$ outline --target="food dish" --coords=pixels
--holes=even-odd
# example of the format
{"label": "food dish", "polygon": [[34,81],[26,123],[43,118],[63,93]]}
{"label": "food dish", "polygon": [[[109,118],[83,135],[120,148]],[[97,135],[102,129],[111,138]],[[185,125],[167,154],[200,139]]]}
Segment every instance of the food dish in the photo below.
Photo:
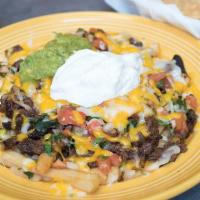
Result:
{"label": "food dish", "polygon": [[[43,47],[31,53],[32,49],[27,50],[25,45],[18,44],[5,51],[4,62],[1,62],[1,74],[2,78],[1,95],[1,149],[0,164],[9,167],[19,175],[34,180],[52,181],[58,179],[68,182],[73,186],[85,192],[91,193],[96,191],[100,184],[104,185],[131,179],[157,169],[164,165],[175,161],[179,154],[187,151],[186,140],[192,133],[198,118],[197,114],[198,102],[193,93],[196,88],[191,83],[182,58],[175,54],[171,61],[158,59],[159,47],[156,43],[151,47],[145,46],[144,41],[138,41],[134,36],[118,33],[108,33],[101,29],[93,28],[86,30],[80,28],[74,33],[58,34]],[[113,56],[113,60],[119,54],[126,60],[137,55],[142,64],[138,66],[141,71],[139,75],[132,70],[128,71],[129,76],[119,85],[120,78],[113,82],[115,86],[125,88],[130,79],[138,79],[138,83],[130,85],[129,92],[125,91],[123,97],[116,94],[114,98],[108,97],[106,101],[98,101],[95,105],[86,103],[91,97],[86,94],[82,97],[87,107],[71,102],[66,94],[70,90],[80,93],[90,84],[90,77],[85,77],[83,73],[89,73],[97,67],[97,72],[92,74],[93,84],[97,93],[92,92],[88,94],[96,96],[101,92],[102,83],[98,87],[98,82],[106,82],[102,95],[108,93],[107,89],[113,77],[113,73],[117,73],[116,68],[117,63],[112,63],[109,56]],[[79,73],[85,62],[89,61],[84,65],[89,65],[90,59],[94,60],[96,55],[100,55],[100,59],[91,62],[91,68]],[[78,68],[71,80],[69,75],[72,62],[76,63],[71,68]],[[58,74],[64,63],[68,63],[65,70]],[[100,68],[103,68],[103,76],[98,80]],[[132,67],[138,63],[130,60],[128,64]],[[80,85],[75,88],[72,87],[78,83],[75,79],[80,79]],[[105,74],[111,78],[103,80]],[[108,65],[104,69],[107,59],[109,59]],[[69,85],[65,91],[63,85]],[[125,63],[120,70],[125,70]],[[111,88],[111,93],[118,88]],[[124,72],[118,76],[126,76]],[[76,101],[80,102],[80,94]],[[83,54],[81,58],[75,55]],[[62,75],[64,80],[59,81]],[[106,73],[108,67],[112,68]],[[60,96],[55,95],[60,91]],[[57,96],[56,101],[52,97]],[[86,79],[88,84],[84,84]],[[67,101],[63,100],[65,96]],[[74,183],[73,179],[77,179]]]}
{"label": "food dish", "polygon": [[[150,77],[153,74],[149,75],[149,78],[151,79]],[[148,54],[143,56],[150,56]],[[102,31],[100,31],[102,33]],[[116,99],[115,100],[116,101]],[[98,33],[99,34],[99,33]],[[134,49],[134,48],[133,48]],[[134,50],[135,51],[135,50]],[[62,112],[62,111],[61,111]],[[45,121],[46,121],[46,120]],[[93,120],[94,121],[94,120]],[[47,139],[48,139],[48,138]],[[24,145],[23,145],[24,146]],[[119,159],[118,159],[119,160]]]}

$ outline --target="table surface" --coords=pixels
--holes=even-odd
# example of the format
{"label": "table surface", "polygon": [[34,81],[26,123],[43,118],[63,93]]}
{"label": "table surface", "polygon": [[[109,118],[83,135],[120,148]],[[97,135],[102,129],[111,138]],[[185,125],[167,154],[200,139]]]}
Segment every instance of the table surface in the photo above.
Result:
{"label": "table surface", "polygon": [[[91,10],[108,11],[113,11],[110,7],[105,4],[103,0],[0,0],[0,27],[25,19],[38,16],[45,15],[51,13],[63,12],[72,11],[87,11]],[[199,185],[180,195],[172,199],[175,200],[200,200],[200,183]]]}

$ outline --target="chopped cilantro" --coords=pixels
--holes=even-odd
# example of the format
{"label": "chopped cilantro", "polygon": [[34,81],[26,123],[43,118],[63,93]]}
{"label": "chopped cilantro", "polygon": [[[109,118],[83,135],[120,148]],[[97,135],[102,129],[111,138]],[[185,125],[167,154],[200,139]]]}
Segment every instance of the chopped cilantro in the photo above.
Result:
{"label": "chopped cilantro", "polygon": [[132,119],[128,121],[130,122],[129,123],[130,127],[135,127],[133,128],[137,127],[138,121],[137,119]]}
{"label": "chopped cilantro", "polygon": [[88,116],[87,115],[86,120],[89,121],[92,119],[102,119],[100,117],[94,116]]}
{"label": "chopped cilantro", "polygon": [[110,142],[107,141],[103,138],[97,138],[93,141],[93,145],[98,145],[102,148],[103,148]]}
{"label": "chopped cilantro", "polygon": [[105,138],[99,138],[101,137],[97,138],[93,141],[93,145],[98,145],[105,140],[103,139]]}
{"label": "chopped cilantro", "polygon": [[173,101],[174,109],[176,112],[181,111],[187,111],[187,107],[186,104],[185,99],[182,98],[182,96],[179,96],[178,99],[177,99]]}
{"label": "chopped cilantro", "polygon": [[74,148],[75,144],[75,140],[73,138],[69,137],[68,138],[64,138],[65,142],[66,145],[70,148]]}
{"label": "chopped cilantro", "polygon": [[161,80],[156,83],[156,87],[160,90],[162,94],[165,94],[166,93],[164,80],[163,79]]}
{"label": "chopped cilantro", "polygon": [[107,146],[109,143],[109,141],[103,140],[103,141],[99,143],[99,146],[104,149],[106,145]]}
{"label": "chopped cilantro", "polygon": [[45,143],[44,146],[44,152],[48,154],[49,155],[51,155],[52,150],[52,146],[50,141],[49,141]]}
{"label": "chopped cilantro", "polygon": [[60,140],[62,137],[60,133],[55,133],[57,134],[54,134],[51,136],[52,140],[52,142],[56,142]]}
{"label": "chopped cilantro", "polygon": [[35,127],[37,131],[41,132],[45,132],[50,128],[52,128],[56,126],[56,122],[52,120],[48,121],[41,120],[43,121],[38,122]]}
{"label": "chopped cilantro", "polygon": [[131,118],[130,117],[129,122],[127,126],[124,131],[124,133],[128,132],[130,128],[136,128],[138,124],[138,119],[137,118],[133,119],[135,118]]}
{"label": "chopped cilantro", "polygon": [[170,121],[166,121],[158,119],[157,120],[158,125],[163,126],[168,129],[171,129],[172,127],[171,122]]}
{"label": "chopped cilantro", "polygon": [[163,88],[164,86],[164,82],[165,81],[161,80],[159,81],[158,81],[156,85],[158,89],[159,88]]}
{"label": "chopped cilantro", "polygon": [[55,120],[49,120],[48,116],[46,115],[48,114],[45,114],[41,115],[35,118],[33,118],[30,120],[31,124],[33,124],[36,130],[41,133],[46,133],[48,130],[56,127],[57,123]]}
{"label": "chopped cilantro", "polygon": [[30,179],[34,176],[34,173],[30,172],[31,171],[27,171],[23,173]]}

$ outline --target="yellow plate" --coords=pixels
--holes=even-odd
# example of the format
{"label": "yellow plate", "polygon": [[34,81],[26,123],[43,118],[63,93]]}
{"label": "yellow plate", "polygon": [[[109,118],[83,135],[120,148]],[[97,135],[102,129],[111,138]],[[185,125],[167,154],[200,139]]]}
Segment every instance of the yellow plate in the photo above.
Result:
{"label": "yellow plate", "polygon": [[[76,13],[59,14],[41,17],[21,22],[7,27],[0,30],[0,52],[17,44],[27,42],[35,48],[41,45],[53,37],[53,32],[68,32],[76,30],[79,27],[85,28],[94,27],[102,28],[107,31],[116,32],[127,32],[138,38],[145,38],[150,41],[154,41],[160,43],[161,47],[161,56],[170,60],[174,54],[180,54],[183,58],[185,63],[194,83],[199,87],[200,85],[200,46],[198,41],[188,34],[169,25],[134,16],[103,12],[78,12]],[[87,200],[95,199],[100,200],[142,199],[154,200],[159,199],[167,199],[180,193],[190,188],[200,182],[200,130],[197,125],[195,132],[189,140],[188,148],[187,152],[179,156],[176,162],[163,167],[149,175],[136,178],[132,180],[115,184],[111,186],[104,186],[94,195],[87,196]],[[60,196],[53,195],[49,190],[50,184],[42,182],[32,182],[16,176],[11,173],[8,169],[0,166],[0,199],[5,200],[11,200],[15,199],[26,200],[42,200],[46,199],[51,200],[58,199],[62,200],[67,198],[63,194]]]}

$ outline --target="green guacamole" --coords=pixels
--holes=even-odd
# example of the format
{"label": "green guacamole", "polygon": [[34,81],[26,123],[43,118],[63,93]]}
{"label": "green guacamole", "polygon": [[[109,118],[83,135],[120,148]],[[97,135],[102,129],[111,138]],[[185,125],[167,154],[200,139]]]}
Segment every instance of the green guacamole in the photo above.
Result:
{"label": "green guacamole", "polygon": [[45,45],[43,49],[39,50],[28,56],[27,57],[20,65],[20,70],[19,72],[21,81],[25,82],[26,81],[38,80],[44,78],[53,76],[58,68],[63,64],[64,64],[65,60],[75,51],[83,49],[90,49],[91,45],[88,40],[79,36],[71,34],[62,34],[60,33],[56,35],[55,39],[49,42]]}

